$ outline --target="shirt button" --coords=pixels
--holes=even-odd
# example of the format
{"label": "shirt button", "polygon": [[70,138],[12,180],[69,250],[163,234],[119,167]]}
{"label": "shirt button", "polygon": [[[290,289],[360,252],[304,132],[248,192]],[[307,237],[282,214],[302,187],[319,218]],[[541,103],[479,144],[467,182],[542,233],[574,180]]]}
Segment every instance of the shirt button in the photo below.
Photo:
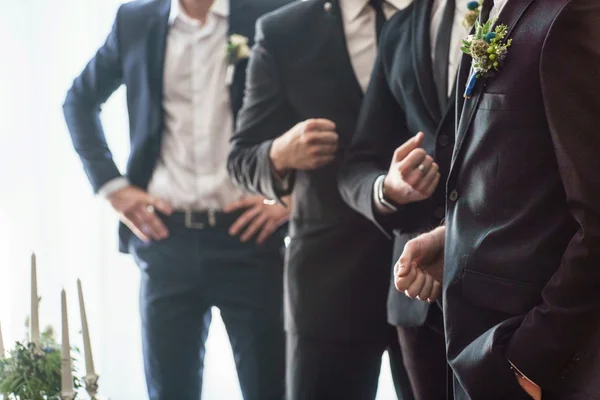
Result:
{"label": "shirt button", "polygon": [[434,211],[434,215],[437,219],[441,219],[444,218],[445,214],[445,208],[443,207],[436,207],[436,208]]}
{"label": "shirt button", "polygon": [[453,190],[450,194],[449,197],[450,201],[454,202],[458,200],[458,194],[457,190]]}
{"label": "shirt button", "polygon": [[450,141],[449,142],[449,137],[446,135],[440,135],[438,138],[438,142],[441,147],[445,147],[449,145]]}

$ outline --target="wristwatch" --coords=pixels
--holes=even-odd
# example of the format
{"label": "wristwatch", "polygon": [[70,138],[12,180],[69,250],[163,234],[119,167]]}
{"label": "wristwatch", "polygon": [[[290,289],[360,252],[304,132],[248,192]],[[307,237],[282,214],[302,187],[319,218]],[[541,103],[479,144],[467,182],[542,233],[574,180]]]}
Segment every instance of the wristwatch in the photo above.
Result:
{"label": "wristwatch", "polygon": [[385,175],[380,175],[375,182],[375,191],[377,199],[381,205],[390,210],[394,212],[398,211],[398,206],[391,201],[385,198],[384,185]]}

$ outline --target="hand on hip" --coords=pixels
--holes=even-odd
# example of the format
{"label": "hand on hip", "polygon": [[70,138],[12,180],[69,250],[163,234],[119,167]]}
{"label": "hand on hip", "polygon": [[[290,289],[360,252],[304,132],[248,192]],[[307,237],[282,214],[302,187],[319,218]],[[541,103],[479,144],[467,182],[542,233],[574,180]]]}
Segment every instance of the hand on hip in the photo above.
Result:
{"label": "hand on hip", "polygon": [[139,188],[132,186],[128,186],[109,195],[107,199],[113,208],[119,215],[121,221],[131,229],[133,233],[143,241],[158,240],[162,240],[167,238],[169,233],[161,219],[157,216],[155,211],[157,210],[166,215],[170,215],[172,212],[171,206],[162,200],[155,198]]}

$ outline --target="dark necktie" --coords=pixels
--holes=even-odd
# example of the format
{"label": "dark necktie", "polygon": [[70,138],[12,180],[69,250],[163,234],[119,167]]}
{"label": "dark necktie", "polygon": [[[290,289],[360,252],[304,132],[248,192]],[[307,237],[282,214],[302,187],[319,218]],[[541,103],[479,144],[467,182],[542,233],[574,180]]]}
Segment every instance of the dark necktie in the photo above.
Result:
{"label": "dark necktie", "polygon": [[481,8],[480,17],[480,23],[482,24],[486,23],[489,19],[491,11],[494,6],[494,0],[484,0],[484,1]]}
{"label": "dark necktie", "polygon": [[386,21],[386,17],[383,10],[383,6],[384,0],[370,0],[369,3],[374,10],[376,15],[376,28],[377,42],[379,42],[380,35],[384,25]]}
{"label": "dark necktie", "polygon": [[454,23],[454,19],[456,4],[455,0],[447,0],[436,38],[434,56],[434,66],[433,70],[434,80],[436,84],[439,103],[442,113],[445,109],[448,101],[449,74],[449,57],[450,53],[451,37]]}

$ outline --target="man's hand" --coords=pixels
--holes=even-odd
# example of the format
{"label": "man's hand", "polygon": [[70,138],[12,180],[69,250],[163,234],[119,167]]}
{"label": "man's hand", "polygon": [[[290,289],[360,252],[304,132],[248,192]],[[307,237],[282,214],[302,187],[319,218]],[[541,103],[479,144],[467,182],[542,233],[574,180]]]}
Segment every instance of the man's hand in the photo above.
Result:
{"label": "man's hand", "polygon": [[[247,209],[235,222],[229,229],[230,235],[237,236],[243,231],[240,238],[241,242],[246,242],[257,235],[260,230],[257,240],[257,244],[262,244],[283,224],[289,219],[290,209],[283,206],[277,203],[274,204],[261,196],[249,196],[242,199],[227,206],[224,211],[231,212],[241,209]],[[283,200],[288,204],[286,198]]]}
{"label": "man's hand", "polygon": [[521,387],[535,400],[542,400],[542,391],[540,387],[528,379],[523,376],[518,375],[520,374],[514,373]]}
{"label": "man's hand", "polygon": [[441,287],[443,275],[444,261],[445,231],[445,227],[440,227],[432,231],[419,236],[407,243],[401,256],[394,268],[394,276],[396,289],[403,292],[409,297],[431,302],[437,300],[441,293]]}
{"label": "man's hand", "polygon": [[300,123],[278,138],[273,141],[270,152],[270,157],[275,169],[280,176],[284,176],[289,170],[312,170],[323,166],[330,163],[334,160],[338,145],[338,134],[335,132],[336,126],[333,122],[325,119],[311,119]]}
{"label": "man's hand", "polygon": [[154,198],[144,191],[134,186],[128,186],[109,195],[107,199],[113,208],[119,215],[122,222],[128,226],[137,237],[146,242],[153,240],[162,240],[167,238],[169,234],[167,229],[159,217],[155,214],[155,209],[169,216],[172,212],[171,206],[162,200]]}
{"label": "man's hand", "polygon": [[424,134],[420,131],[416,136],[412,138],[395,150],[391,164],[383,183],[383,188],[385,196],[397,204],[402,205],[427,199],[433,194],[440,180],[439,167],[427,153],[420,147],[424,138]]}

